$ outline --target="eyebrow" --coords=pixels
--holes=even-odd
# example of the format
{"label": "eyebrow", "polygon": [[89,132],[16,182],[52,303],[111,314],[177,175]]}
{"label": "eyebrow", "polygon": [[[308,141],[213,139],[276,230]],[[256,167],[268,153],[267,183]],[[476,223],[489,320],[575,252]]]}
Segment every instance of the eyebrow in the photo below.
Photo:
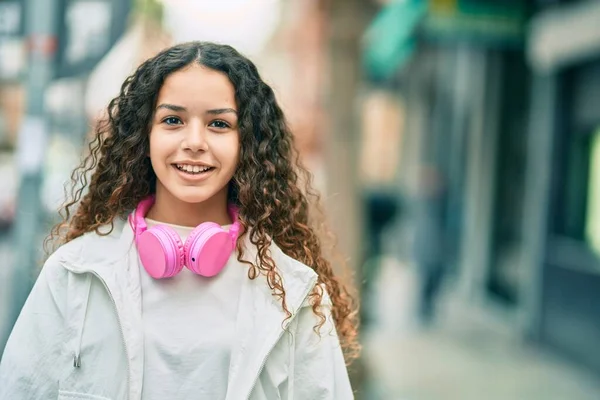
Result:
{"label": "eyebrow", "polygon": [[188,110],[185,107],[176,105],[163,103],[156,107],[157,110],[162,108],[170,110],[177,112],[183,112]]}
{"label": "eyebrow", "polygon": [[[187,110],[186,108],[182,106],[164,103],[157,106],[157,110],[162,108],[177,112],[186,112]],[[207,109],[206,114],[216,115],[228,113],[232,113],[236,115],[237,116],[238,115],[237,111],[231,108],[221,108],[219,109],[214,109],[208,110]]]}
{"label": "eyebrow", "polygon": [[231,108],[223,108],[221,109],[206,110],[208,111],[205,113],[209,114],[216,115],[228,113],[234,113],[237,117],[237,111]]}

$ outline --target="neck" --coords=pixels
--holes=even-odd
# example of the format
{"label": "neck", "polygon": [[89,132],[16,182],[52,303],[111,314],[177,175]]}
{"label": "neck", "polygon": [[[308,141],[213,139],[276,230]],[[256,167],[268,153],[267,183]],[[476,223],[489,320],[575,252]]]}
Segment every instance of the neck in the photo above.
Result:
{"label": "neck", "polygon": [[165,190],[160,190],[157,186],[157,190],[155,202],[147,214],[148,218],[161,222],[176,225],[190,227],[195,227],[205,222],[213,222],[222,225],[227,225],[233,222],[227,211],[227,191],[224,191],[201,203],[189,203],[176,198]]}

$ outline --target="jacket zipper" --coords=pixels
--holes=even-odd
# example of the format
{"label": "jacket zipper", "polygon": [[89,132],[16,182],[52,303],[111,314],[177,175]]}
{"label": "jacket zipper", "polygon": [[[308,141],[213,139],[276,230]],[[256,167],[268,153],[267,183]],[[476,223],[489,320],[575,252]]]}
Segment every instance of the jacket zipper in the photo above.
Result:
{"label": "jacket zipper", "polygon": [[[87,273],[91,274],[97,278],[103,285],[109,295],[114,307],[115,312],[117,316],[118,324],[122,342],[125,352],[126,359],[128,371],[127,376],[127,398],[130,399],[130,378],[131,368],[128,350],[126,343],[120,315],[113,295],[108,286],[104,280],[100,275],[93,271],[89,270],[79,271],[75,271],[65,266],[66,269],[75,274],[82,275]],[[76,358],[80,359],[80,354],[78,354]],[[80,347],[77,351],[81,352]]]}
{"label": "jacket zipper", "polygon": [[[279,334],[274,344],[265,356],[264,356],[257,373],[250,388],[250,389],[244,397],[244,399],[249,399],[250,396],[255,387],[259,377],[260,373],[264,367],[269,356],[283,335],[285,330],[282,330]],[[286,330],[290,325],[295,318],[302,307],[302,305],[309,294],[315,286],[317,279],[313,279],[312,285],[309,285],[307,289],[303,295],[301,300],[299,309],[291,316],[286,326]]]}

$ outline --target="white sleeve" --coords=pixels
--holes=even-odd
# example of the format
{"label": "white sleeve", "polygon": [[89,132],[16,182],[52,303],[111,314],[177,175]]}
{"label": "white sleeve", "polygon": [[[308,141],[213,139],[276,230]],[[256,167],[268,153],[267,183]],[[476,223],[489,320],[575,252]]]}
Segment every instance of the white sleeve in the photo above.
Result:
{"label": "white sleeve", "polygon": [[326,303],[320,308],[326,317],[326,323],[321,327],[319,336],[313,329],[319,320],[310,306],[302,307],[297,318],[297,329],[295,333],[294,375],[293,384],[294,398],[300,399],[323,400],[349,400],[354,398],[340,343],[331,314],[331,303]]}
{"label": "white sleeve", "polygon": [[61,348],[64,341],[64,312],[66,304],[66,271],[51,257],[46,263],[26,301],[8,339],[0,364],[0,400],[29,399],[50,399],[58,397],[58,363],[61,356]]}

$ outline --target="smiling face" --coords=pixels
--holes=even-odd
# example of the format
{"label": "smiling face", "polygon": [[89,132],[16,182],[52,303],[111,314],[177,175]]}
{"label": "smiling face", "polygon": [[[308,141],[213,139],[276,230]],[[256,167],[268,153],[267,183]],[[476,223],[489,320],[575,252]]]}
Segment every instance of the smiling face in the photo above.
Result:
{"label": "smiling face", "polygon": [[227,200],[228,185],[236,170],[240,152],[237,112],[234,87],[225,74],[197,65],[193,65],[168,75],[159,93],[150,133],[150,158],[153,169],[157,177],[156,202],[176,207],[183,202],[188,204],[209,203],[214,206],[225,207]]}

